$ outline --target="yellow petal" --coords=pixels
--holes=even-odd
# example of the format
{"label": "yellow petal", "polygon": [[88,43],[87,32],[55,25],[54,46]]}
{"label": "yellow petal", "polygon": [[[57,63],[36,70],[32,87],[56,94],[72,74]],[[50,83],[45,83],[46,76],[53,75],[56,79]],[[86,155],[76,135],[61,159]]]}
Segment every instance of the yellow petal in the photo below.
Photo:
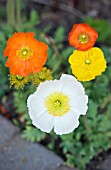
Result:
{"label": "yellow petal", "polygon": [[76,76],[78,80],[83,81],[89,81],[95,78],[95,76],[101,75],[102,72],[107,68],[106,63],[106,59],[105,61],[104,55],[101,49],[96,47],[91,48],[90,50],[86,51],[81,51],[75,50],[71,56],[69,58],[69,62],[71,65],[72,73]]}

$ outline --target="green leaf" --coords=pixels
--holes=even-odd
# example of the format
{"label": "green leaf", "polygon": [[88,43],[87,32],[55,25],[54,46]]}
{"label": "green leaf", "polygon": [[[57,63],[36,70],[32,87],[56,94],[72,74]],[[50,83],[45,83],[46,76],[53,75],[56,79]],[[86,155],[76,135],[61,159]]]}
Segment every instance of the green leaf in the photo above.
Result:
{"label": "green leaf", "polygon": [[27,126],[25,130],[23,131],[22,136],[23,138],[33,142],[39,142],[45,139],[46,135],[44,132],[42,132],[36,128],[35,128],[31,126]]}
{"label": "green leaf", "polygon": [[111,36],[110,32],[111,28],[111,25],[108,20],[102,19],[97,19],[89,17],[86,17],[84,21],[94,28],[98,33],[99,35],[97,41],[100,42],[107,42],[109,38],[111,41]]}
{"label": "green leaf", "polygon": [[104,46],[101,48],[104,54],[105,58],[107,62],[107,63],[111,63],[111,49],[105,46]]}
{"label": "green leaf", "polygon": [[32,8],[30,15],[30,23],[29,21],[30,24],[35,25],[39,23],[40,21],[38,13],[34,10]]}
{"label": "green leaf", "polygon": [[64,49],[61,54],[62,55],[64,60],[65,60],[65,63],[67,61],[68,62],[69,55],[70,56],[73,52],[74,48],[73,47],[69,47],[65,49]]}
{"label": "green leaf", "polygon": [[65,40],[65,29],[62,27],[58,27],[54,35],[54,41],[57,43],[59,43]]}
{"label": "green leaf", "polygon": [[89,115],[87,116],[93,119],[95,119],[96,118],[98,106],[97,103],[96,104],[93,100],[89,100],[88,111],[87,115]]}

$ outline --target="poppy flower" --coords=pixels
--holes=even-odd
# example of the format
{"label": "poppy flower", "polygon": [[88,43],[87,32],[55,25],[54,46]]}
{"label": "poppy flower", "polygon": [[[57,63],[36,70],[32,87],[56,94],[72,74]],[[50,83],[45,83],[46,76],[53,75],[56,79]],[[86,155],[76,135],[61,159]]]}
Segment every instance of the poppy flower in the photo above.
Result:
{"label": "poppy flower", "polygon": [[4,51],[4,56],[8,56],[8,58],[5,66],[10,68],[10,73],[15,75],[16,74],[22,76],[26,76],[33,72],[34,74],[40,72],[47,59],[47,54],[48,46],[43,42],[39,42],[38,40],[34,38],[34,33],[32,32],[28,33],[20,32],[18,33],[14,33],[12,37],[8,39],[7,45]]}
{"label": "poppy flower", "polygon": [[96,76],[101,75],[102,71],[103,73],[107,67],[105,57],[104,59],[104,55],[101,49],[96,47],[94,47],[89,50],[87,51],[82,51],[74,50],[73,55],[72,53],[70,57],[69,58],[69,62],[71,65],[72,73],[76,76],[79,81],[89,81],[95,78]]}
{"label": "poppy flower", "polygon": [[81,23],[79,24],[75,24],[72,29],[70,33],[69,34],[68,38],[69,44],[77,49],[77,50],[84,51],[88,50],[93,47],[95,43],[97,38],[98,38],[98,34],[92,27],[85,23]]}
{"label": "poppy flower", "polygon": [[88,103],[88,97],[85,93],[84,88],[81,83],[77,81],[75,77],[70,75],[62,74],[60,80],[52,80],[48,81],[48,80],[42,83],[40,83],[37,89],[34,94],[31,94],[28,98],[27,104],[30,118],[31,118],[33,125],[40,129],[41,130],[48,133],[54,128],[55,133],[60,135],[69,133],[79,126],[79,119],[80,115],[85,115],[87,111],[88,107],[87,105]]}

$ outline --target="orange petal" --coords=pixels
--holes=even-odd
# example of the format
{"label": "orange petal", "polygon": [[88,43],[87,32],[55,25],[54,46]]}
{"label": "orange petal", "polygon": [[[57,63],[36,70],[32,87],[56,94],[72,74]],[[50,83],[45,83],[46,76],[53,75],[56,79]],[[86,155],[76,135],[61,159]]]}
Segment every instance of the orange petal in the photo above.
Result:
{"label": "orange petal", "polygon": [[[95,43],[97,38],[98,38],[98,34],[92,27],[85,23],[81,23],[83,24],[75,24],[72,29],[70,33],[69,34],[68,38],[69,44],[79,50],[84,51],[85,51],[93,47]],[[87,43],[83,44],[79,41],[79,37],[81,34],[85,34],[84,33],[88,35],[89,37],[89,39]]]}

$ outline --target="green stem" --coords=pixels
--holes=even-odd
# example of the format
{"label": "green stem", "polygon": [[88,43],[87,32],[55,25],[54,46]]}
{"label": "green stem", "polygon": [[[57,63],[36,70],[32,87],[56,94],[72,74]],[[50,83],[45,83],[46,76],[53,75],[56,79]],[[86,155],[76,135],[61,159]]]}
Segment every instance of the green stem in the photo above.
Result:
{"label": "green stem", "polygon": [[6,9],[7,13],[7,18],[8,24],[14,27],[15,27],[15,4],[14,0],[7,0],[7,9],[6,7],[7,11]]}
{"label": "green stem", "polygon": [[53,74],[57,71],[61,64],[61,60],[60,59],[57,63],[57,65],[56,63],[51,72]]}
{"label": "green stem", "polygon": [[10,14],[10,9],[11,3],[10,5],[10,0],[7,0],[6,9],[7,17],[7,21],[10,26],[11,20],[10,22],[10,17],[9,12]]}
{"label": "green stem", "polygon": [[22,22],[21,19],[21,0],[16,0],[16,12],[17,26],[18,30],[21,31]]}
{"label": "green stem", "polygon": [[109,94],[106,99],[100,106],[103,110],[107,105],[110,101],[111,103],[111,94]]}
{"label": "green stem", "polygon": [[84,126],[86,130],[86,135],[88,141],[90,134],[91,136],[91,129],[88,123],[88,119],[86,115],[83,117],[83,120]]}

